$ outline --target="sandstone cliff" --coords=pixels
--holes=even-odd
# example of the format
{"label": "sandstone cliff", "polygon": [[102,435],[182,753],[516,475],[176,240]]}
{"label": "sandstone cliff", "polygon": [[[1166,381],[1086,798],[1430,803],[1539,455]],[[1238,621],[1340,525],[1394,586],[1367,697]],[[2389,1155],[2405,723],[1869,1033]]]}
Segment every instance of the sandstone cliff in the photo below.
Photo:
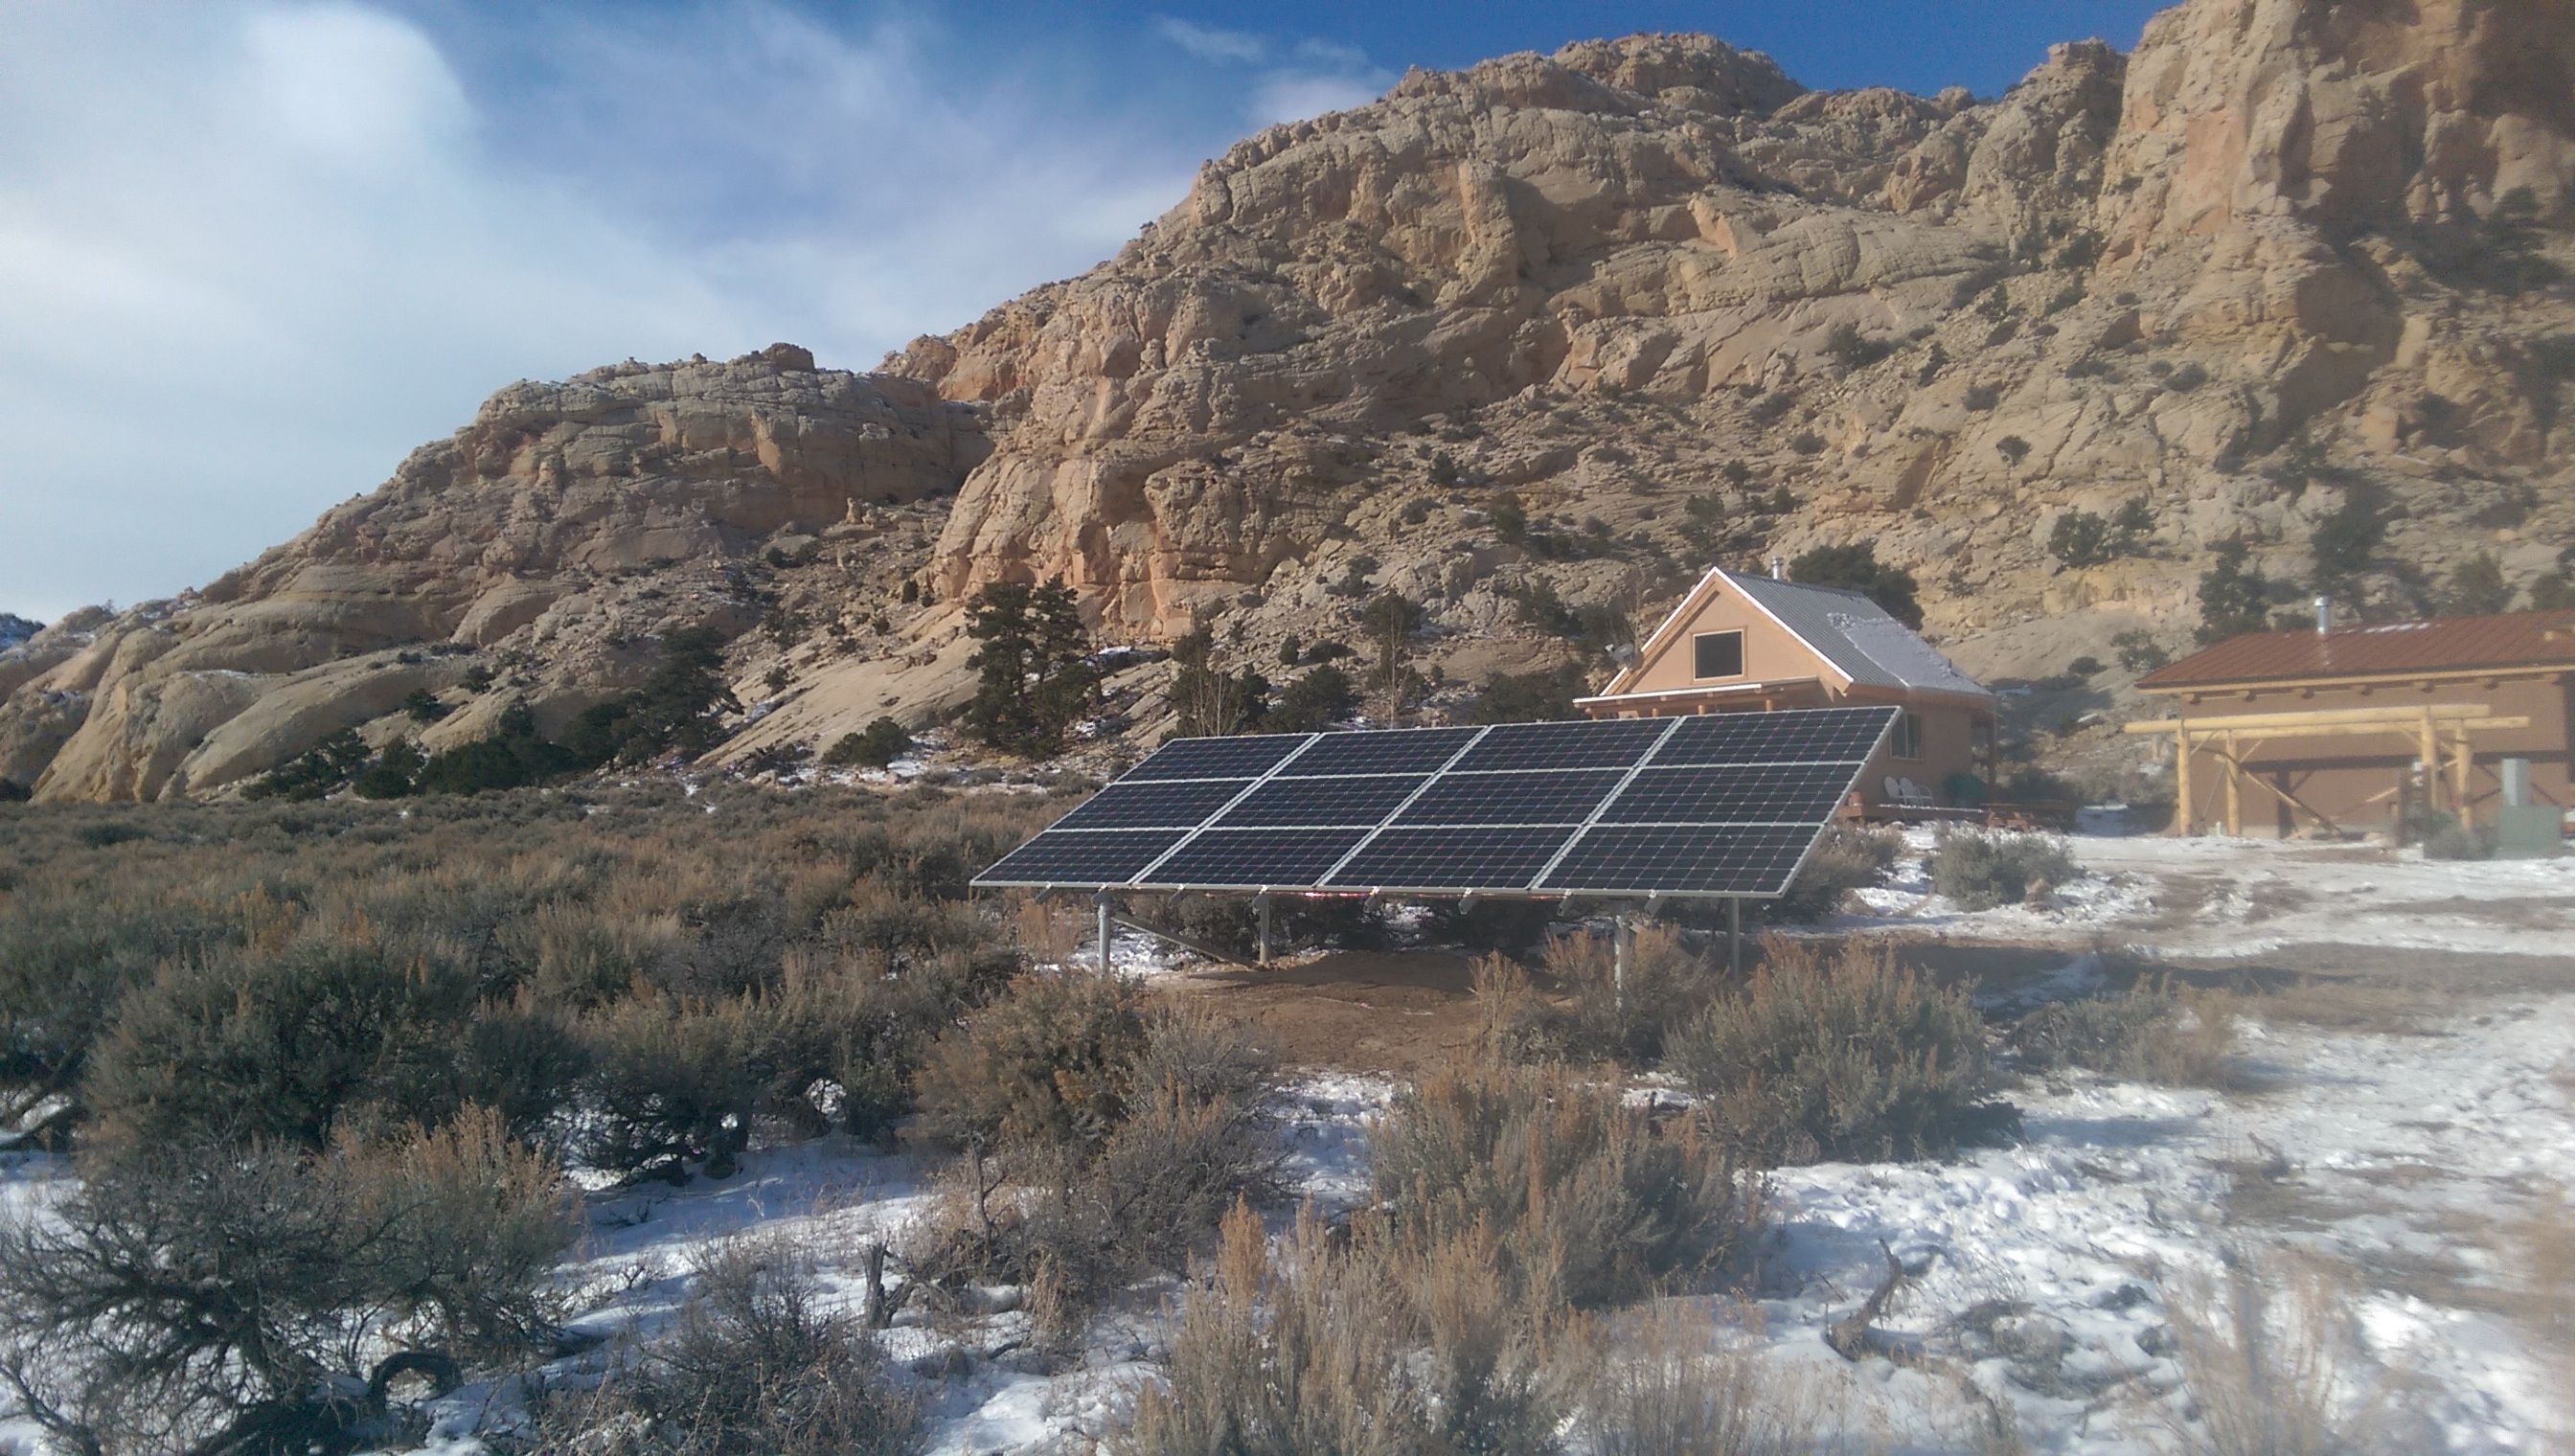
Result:
{"label": "sandstone cliff", "polygon": [[[817,370],[806,350],[781,346],[728,364],[620,365],[555,385],[519,384],[494,395],[467,429],[415,453],[383,488],[328,512],[309,532],[188,597],[119,614],[79,613],[0,657],[0,772],[53,799],[149,798],[206,790],[258,773],[346,727],[419,735],[431,749],[485,733],[510,702],[529,702],[549,729],[604,696],[636,685],[656,666],[655,634],[706,620],[738,633],[764,618],[779,570],[820,562],[855,579],[875,569],[908,520],[932,516],[987,451],[980,408],[946,403],[915,382]],[[404,710],[422,692],[457,710],[434,720]]]}
{"label": "sandstone cliff", "polygon": [[[1165,639],[1205,624],[1244,657],[1268,659],[1282,638],[1349,637],[1365,590],[1399,589],[1430,609],[1423,654],[1457,680],[1576,653],[1524,608],[1537,589],[1648,619],[1706,565],[1859,540],[1920,578],[1931,632],[1973,669],[2043,675],[2133,629],[2182,647],[2211,550],[2241,540],[2277,581],[2305,580],[2318,527],[2365,511],[2386,539],[2344,589],[2362,611],[2419,612],[2477,550],[2526,584],[2575,541],[2575,454],[2561,410],[2575,358],[2567,226],[2575,198],[2575,9],[2558,0],[2192,0],[2156,18],[2134,55],[2076,41],[2001,98],[1805,91],[1768,60],[1699,36],[1640,36],[1407,77],[1376,104],[1256,135],[1204,169],[1189,197],[1104,265],[890,357],[875,377],[816,374],[790,351],[727,366],[632,367],[503,393],[468,430],[200,599],[52,631],[0,658],[0,771],[57,798],[185,793],[240,778],[344,723],[406,732],[391,708],[424,688],[466,705],[429,733],[469,736],[518,696],[558,719],[650,669],[653,632],[683,617],[789,624],[734,650],[748,722],[732,757],[823,742],[883,712],[934,717],[965,689],[955,603],[990,581],[1064,576],[1114,642]],[[2057,519],[2135,503],[2155,522],[2135,551],[2085,567],[2049,555]],[[1147,673],[1124,725],[1158,727]]]}

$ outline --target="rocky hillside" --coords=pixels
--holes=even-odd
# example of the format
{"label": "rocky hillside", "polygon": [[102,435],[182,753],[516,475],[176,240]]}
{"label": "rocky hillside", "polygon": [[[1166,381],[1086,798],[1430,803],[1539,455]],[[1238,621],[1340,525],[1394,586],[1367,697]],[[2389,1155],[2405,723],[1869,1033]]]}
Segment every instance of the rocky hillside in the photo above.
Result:
{"label": "rocky hillside", "polygon": [[[799,351],[516,387],[383,488],[194,599],[59,626],[0,659],[0,771],[57,798],[147,795],[218,788],[355,722],[377,736],[417,730],[392,710],[424,688],[462,705],[426,735],[461,741],[520,700],[556,722],[650,670],[660,627],[707,616],[742,636],[730,658],[750,720],[725,751],[739,758],[822,742],[882,712],[934,718],[966,689],[956,603],[990,581],[1063,576],[1114,641],[1156,642],[1204,625],[1245,659],[1272,663],[1281,639],[1350,638],[1367,592],[1397,589],[1429,609],[1421,654],[1452,682],[1601,652],[1569,642],[1543,602],[1614,607],[1642,626],[1705,566],[1858,541],[1918,577],[1930,632],[1974,670],[2041,677],[2138,629],[2179,650],[2197,621],[2194,586],[2222,543],[2283,585],[2327,575],[2354,610],[2397,616],[2438,605],[2461,564],[2492,551],[2515,588],[2552,569],[2575,536],[2575,448],[2559,415],[2575,370],[2575,10],[2559,0],[2193,0],[2156,18],[2134,55],[2072,42],[2001,99],[1804,90],[1767,59],[1697,36],[1640,36],[1407,77],[1377,104],[1257,135],[1204,169],[1190,196],[1105,265],[891,357],[875,377],[814,373]],[[1121,677],[1117,729],[1149,735],[1163,724],[1154,667]],[[2068,548],[2059,519],[2121,513],[2142,528]]]}

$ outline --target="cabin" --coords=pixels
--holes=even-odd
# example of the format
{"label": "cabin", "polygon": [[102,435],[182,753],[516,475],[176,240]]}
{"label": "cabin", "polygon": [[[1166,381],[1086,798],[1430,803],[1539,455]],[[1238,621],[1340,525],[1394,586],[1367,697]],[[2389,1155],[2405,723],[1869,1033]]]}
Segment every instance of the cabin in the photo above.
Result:
{"label": "cabin", "polygon": [[1901,705],[1905,714],[1862,776],[1856,813],[1870,819],[1930,816],[1943,809],[1973,809],[1991,780],[1995,737],[1994,697],[1861,592],[1785,581],[1776,562],[1770,577],[1713,570],[1701,580],[1600,694],[1575,703],[1595,720],[1844,706]]}
{"label": "cabin", "polygon": [[2575,805],[2569,779],[2570,722],[2575,722],[2575,610],[2342,626],[2320,602],[2315,628],[2232,637],[2139,679],[2136,689],[2171,706],[2171,718],[2128,725],[2128,731],[2172,738],[2177,794],[2176,833],[2221,826],[2228,833],[2283,837],[2309,831],[2393,830],[2400,839],[2409,814],[2417,809],[2455,814],[2465,824],[2492,826],[2513,811]]}

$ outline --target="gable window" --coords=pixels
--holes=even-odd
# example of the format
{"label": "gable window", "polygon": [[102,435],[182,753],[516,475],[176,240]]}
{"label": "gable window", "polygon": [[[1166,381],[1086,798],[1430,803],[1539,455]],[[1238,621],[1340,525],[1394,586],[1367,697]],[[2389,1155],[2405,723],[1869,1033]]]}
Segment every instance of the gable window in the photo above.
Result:
{"label": "gable window", "polygon": [[1744,673],[1744,633],[1739,630],[1700,634],[1693,637],[1694,657],[1694,677],[1700,680],[1739,677]]}
{"label": "gable window", "polygon": [[1900,715],[1891,735],[1891,756],[1898,759],[1917,760],[1924,757],[1924,722],[1918,714],[1907,712]]}

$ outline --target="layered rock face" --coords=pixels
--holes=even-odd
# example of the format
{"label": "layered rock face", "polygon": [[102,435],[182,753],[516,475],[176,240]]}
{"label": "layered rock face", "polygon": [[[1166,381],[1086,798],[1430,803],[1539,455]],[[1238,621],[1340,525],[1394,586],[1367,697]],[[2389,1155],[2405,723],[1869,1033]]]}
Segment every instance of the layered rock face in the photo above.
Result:
{"label": "layered rock face", "polygon": [[[1972,670],[2047,675],[2135,630],[2182,649],[2211,551],[2238,542],[2276,582],[2304,582],[2319,527],[2366,517],[2383,542],[2341,585],[2356,609],[2396,615],[2435,607],[2452,570],[2480,550],[2526,584],[2575,542],[2575,460],[2564,407],[2575,363],[2568,224],[2575,197],[2575,9],[2560,0],[2192,0],[2154,19],[2134,55],[2074,41],[2002,98],[1806,91],[1766,59],[1700,36],[1640,36],[1407,77],[1376,104],[1256,135],[1204,169],[1188,198],[1103,266],[889,358],[877,376],[817,373],[799,350],[513,387],[382,488],[191,600],[63,624],[0,657],[0,771],[53,798],[152,797],[236,783],[341,727],[459,742],[523,700],[550,726],[652,670],[655,634],[686,620],[726,627],[747,721],[730,756],[822,744],[881,713],[934,718],[967,691],[956,603],[992,581],[1065,578],[1111,641],[1154,641],[1208,625],[1231,656],[1270,659],[1284,639],[1352,638],[1367,593],[1400,590],[1429,611],[1421,653],[1453,682],[1580,655],[1544,602],[1620,609],[1641,629],[1704,568],[1857,541],[1919,578],[1931,632]],[[2154,525],[2107,560],[2069,562],[2048,547],[2059,519],[2136,504]],[[1162,723],[1141,679],[1116,728],[1149,736]],[[461,710],[424,728],[398,709],[424,691]]]}
{"label": "layered rock face", "polygon": [[[2135,57],[2072,43],[2001,100],[1803,91],[1766,60],[1698,37],[1636,37],[1409,78],[1372,107],[1262,133],[1205,170],[1191,196],[1109,264],[888,362],[953,397],[993,403],[1003,430],[950,517],[938,567],[951,594],[1000,578],[1061,575],[1089,593],[1113,629],[1167,635],[1224,612],[1248,613],[1251,636],[1364,559],[1458,632],[1499,627],[1480,580],[1540,574],[1568,597],[1652,602],[1666,590],[1649,558],[1693,552],[1668,493],[1715,499],[1752,555],[1860,539],[1924,578],[1934,627],[1986,665],[2038,670],[2125,627],[2175,632],[2210,547],[2240,537],[2293,578],[2309,532],[2364,478],[2412,513],[2393,543],[2432,581],[2471,544],[2499,546],[2512,576],[2540,571],[2568,530],[2560,384],[2534,364],[2569,324],[2562,288],[2501,288],[2488,267],[2490,220],[2517,188],[2548,229],[2562,228],[2575,166],[2575,11],[2549,0],[2374,5],[2198,0],[2156,18]],[[1501,486],[1528,511],[1603,522],[1623,568],[1534,566],[1456,509]],[[2113,508],[2143,498],[2160,523],[2152,556],[2069,573],[2040,550],[2059,513]],[[1409,524],[1391,510],[1415,498],[1437,509]],[[2072,613],[2076,631],[2011,632]]]}
{"label": "layered rock face", "polygon": [[[422,731],[431,747],[482,734],[510,702],[530,702],[547,728],[650,674],[660,630],[707,620],[740,632],[769,610],[764,551],[789,561],[876,543],[902,513],[936,509],[987,452],[980,408],[944,402],[918,383],[818,370],[806,350],[782,346],[729,364],[617,365],[557,385],[519,384],[497,393],[462,432],[414,453],[382,489],[328,512],[310,531],[190,597],[117,615],[80,613],[0,658],[0,772],[51,799],[151,798],[213,789],[262,771],[342,728],[381,722]],[[450,692],[469,680],[501,683],[436,720],[396,715],[414,694]]]}

